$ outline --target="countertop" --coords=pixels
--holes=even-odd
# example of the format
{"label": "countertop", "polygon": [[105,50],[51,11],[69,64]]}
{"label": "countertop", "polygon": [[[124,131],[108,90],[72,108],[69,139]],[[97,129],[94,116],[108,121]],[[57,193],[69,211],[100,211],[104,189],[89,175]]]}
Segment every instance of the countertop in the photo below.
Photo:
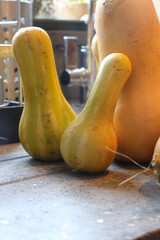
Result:
{"label": "countertop", "polygon": [[131,180],[121,185],[118,184],[143,170],[132,164],[123,164],[116,161],[102,174],[92,174],[80,173],[71,169],[62,161],[51,163],[38,162],[33,159],[26,153],[20,143],[14,143],[16,144],[0,145],[0,152],[0,239],[7,240],[80,240],[122,240],[149,239],[160,240],[160,187],[157,183],[157,179],[151,171],[143,173]]}

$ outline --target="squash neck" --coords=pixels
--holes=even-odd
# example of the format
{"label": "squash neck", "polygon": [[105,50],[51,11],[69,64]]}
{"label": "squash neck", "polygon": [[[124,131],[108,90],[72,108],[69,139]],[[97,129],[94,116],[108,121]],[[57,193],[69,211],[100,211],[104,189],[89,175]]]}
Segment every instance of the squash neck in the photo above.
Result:
{"label": "squash neck", "polygon": [[112,122],[115,109],[120,93],[121,90],[129,76],[130,75],[131,67],[129,59],[124,55],[116,53],[115,54],[107,56],[102,62],[98,72],[97,77],[86,105],[82,112],[82,114],[87,115],[87,118],[91,118],[93,121],[93,118],[99,119],[107,121]]}
{"label": "squash neck", "polygon": [[[24,87],[24,95],[27,96],[33,96],[34,99],[38,99],[42,97],[45,99],[49,98],[47,97],[54,98],[55,96],[55,102],[58,95],[62,97],[62,93],[58,78],[57,71],[53,60],[51,57],[50,61],[51,59],[52,64],[48,64],[46,67],[46,63],[42,64],[41,68],[39,70],[39,67],[36,62],[33,66],[29,66],[29,67],[21,70],[24,72],[21,72],[22,80]],[[29,70],[30,67],[30,72]]]}
{"label": "squash neck", "polygon": [[113,82],[110,82],[110,84],[106,84],[106,81],[101,81],[101,83],[95,83],[95,86],[86,104],[84,115],[85,113],[87,118],[92,118],[93,120],[93,116],[98,119],[104,120],[108,122],[112,122],[115,109],[119,96],[121,89],[122,82],[119,82],[119,85],[117,85]]}

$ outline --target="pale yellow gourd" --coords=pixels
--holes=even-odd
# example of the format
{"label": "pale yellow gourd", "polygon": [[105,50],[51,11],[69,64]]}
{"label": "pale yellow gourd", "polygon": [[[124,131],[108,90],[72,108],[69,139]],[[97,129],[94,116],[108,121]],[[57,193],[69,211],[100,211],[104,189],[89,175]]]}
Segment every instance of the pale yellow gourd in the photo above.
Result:
{"label": "pale yellow gourd", "polygon": [[19,133],[20,141],[27,152],[36,159],[48,161],[53,161],[61,159],[60,144],[61,137],[66,127],[75,119],[76,115],[64,97],[59,84],[51,41],[48,35],[43,29],[36,27],[27,27],[19,30],[14,36],[12,42],[12,46],[14,55],[19,68],[23,85],[24,95],[24,107],[19,126]]}
{"label": "pale yellow gourd", "polygon": [[119,53],[113,53],[106,57],[102,62],[99,69],[97,77],[89,97],[84,108],[78,117],[67,127],[62,136],[60,147],[63,159],[69,166],[73,168],[81,171],[94,172],[99,172],[103,171],[110,166],[114,159],[115,155],[113,151],[117,151],[117,141],[113,125],[112,123],[114,111],[119,94],[123,86],[127,80],[130,74],[131,68],[131,64],[127,56],[123,54]]}
{"label": "pale yellow gourd", "polygon": [[91,50],[94,58],[96,62],[97,70],[99,67],[100,63],[99,58],[99,54],[97,40],[97,35],[95,34],[92,39],[91,44]]}
{"label": "pale yellow gourd", "polygon": [[[115,128],[118,141],[118,152],[126,155],[139,162],[148,162],[151,160],[153,151],[157,140],[160,135],[160,25],[152,0],[113,0],[109,1],[105,0],[98,0],[97,2],[95,14],[95,24],[97,39],[100,62],[109,54],[113,52],[120,52],[126,54],[132,62],[132,72],[125,86],[120,94],[118,102],[115,110],[114,121]],[[117,158],[122,158],[117,155]]]}

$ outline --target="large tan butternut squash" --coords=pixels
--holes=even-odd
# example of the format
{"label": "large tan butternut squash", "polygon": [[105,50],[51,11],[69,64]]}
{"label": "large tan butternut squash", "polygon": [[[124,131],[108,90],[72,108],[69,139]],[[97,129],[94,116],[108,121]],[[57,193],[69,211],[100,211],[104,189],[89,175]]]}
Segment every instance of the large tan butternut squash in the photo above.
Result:
{"label": "large tan butternut squash", "polygon": [[129,156],[139,162],[147,162],[151,160],[155,144],[160,134],[160,27],[158,19],[152,0],[98,0],[97,2],[95,14],[95,25],[97,37],[99,56],[101,62],[105,56],[113,52],[120,52],[126,54],[130,59],[132,66],[132,72],[120,95],[115,112],[114,121],[118,142],[118,151]]}

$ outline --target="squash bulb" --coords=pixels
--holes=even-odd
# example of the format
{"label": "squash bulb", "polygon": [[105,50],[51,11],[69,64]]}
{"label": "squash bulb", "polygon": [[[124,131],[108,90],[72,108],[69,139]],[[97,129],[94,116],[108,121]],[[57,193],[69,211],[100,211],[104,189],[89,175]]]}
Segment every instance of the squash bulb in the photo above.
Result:
{"label": "squash bulb", "polygon": [[108,147],[116,152],[117,146],[117,141],[114,129],[112,124],[114,111],[119,94],[124,84],[128,78],[130,74],[131,70],[131,65],[129,59],[124,55],[120,53],[113,53],[106,57],[102,62],[99,69],[96,80],[93,87],[85,106],[80,114],[66,129],[62,137],[60,147],[63,159],[70,167],[81,171],[85,171],[95,173],[101,172],[108,168],[113,161],[115,156],[113,152],[109,151],[107,147]]}
{"label": "squash bulb", "polygon": [[22,81],[24,93],[24,107],[19,125],[19,138],[24,148],[33,158],[41,160],[52,161],[61,159],[60,146],[60,139],[65,129],[69,124],[69,123],[75,119],[76,115],[65,99],[63,95],[60,87],[55,64],[52,46],[50,39],[46,32],[42,29],[37,27],[27,27],[19,30],[13,37],[12,44],[13,51],[20,73]]}

